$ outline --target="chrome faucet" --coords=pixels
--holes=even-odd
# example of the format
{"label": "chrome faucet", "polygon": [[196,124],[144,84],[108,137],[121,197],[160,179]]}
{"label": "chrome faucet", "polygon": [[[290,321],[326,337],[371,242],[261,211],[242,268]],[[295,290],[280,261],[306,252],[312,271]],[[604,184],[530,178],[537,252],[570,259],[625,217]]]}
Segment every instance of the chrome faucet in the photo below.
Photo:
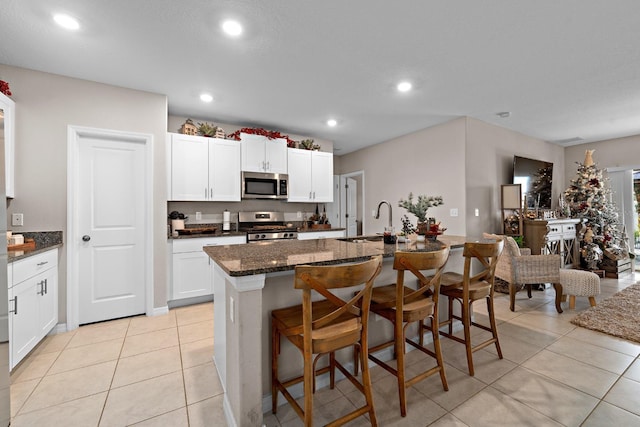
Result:
{"label": "chrome faucet", "polygon": [[388,205],[389,223],[389,228],[393,227],[392,226],[392,208],[390,203],[385,200],[384,200],[379,203],[375,217],[375,219],[379,219],[380,215],[380,207],[384,204]]}

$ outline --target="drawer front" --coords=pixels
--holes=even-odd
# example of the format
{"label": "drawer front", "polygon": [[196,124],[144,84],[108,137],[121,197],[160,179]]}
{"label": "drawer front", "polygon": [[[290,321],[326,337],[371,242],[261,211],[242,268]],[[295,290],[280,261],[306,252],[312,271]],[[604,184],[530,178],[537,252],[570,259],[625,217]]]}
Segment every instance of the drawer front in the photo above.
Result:
{"label": "drawer front", "polygon": [[566,238],[575,237],[576,233],[576,225],[574,224],[567,224],[562,226],[562,233],[564,238]]}
{"label": "drawer front", "polygon": [[55,249],[14,262],[12,267],[13,275],[13,285],[17,284],[44,271],[57,266],[58,258],[58,251]]}
{"label": "drawer front", "polygon": [[562,225],[548,225],[547,228],[547,232],[546,236],[547,240],[556,240],[561,238],[562,234]]}
{"label": "drawer front", "polygon": [[227,245],[242,244],[246,243],[246,238],[245,234],[240,236],[230,236],[220,237],[202,238],[180,239],[174,239],[172,243],[172,253],[178,253],[202,251],[204,246]]}

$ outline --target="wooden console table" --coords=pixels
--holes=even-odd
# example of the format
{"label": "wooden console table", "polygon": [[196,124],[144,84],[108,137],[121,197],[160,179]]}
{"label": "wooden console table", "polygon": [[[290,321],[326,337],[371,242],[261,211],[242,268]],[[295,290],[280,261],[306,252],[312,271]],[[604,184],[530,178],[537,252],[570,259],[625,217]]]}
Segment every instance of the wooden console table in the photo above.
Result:
{"label": "wooden console table", "polygon": [[579,245],[577,239],[577,226],[580,222],[580,219],[568,218],[564,219],[534,220],[524,220],[524,233],[525,245],[530,248],[532,254],[561,254],[564,269],[578,267],[580,259],[579,254]]}

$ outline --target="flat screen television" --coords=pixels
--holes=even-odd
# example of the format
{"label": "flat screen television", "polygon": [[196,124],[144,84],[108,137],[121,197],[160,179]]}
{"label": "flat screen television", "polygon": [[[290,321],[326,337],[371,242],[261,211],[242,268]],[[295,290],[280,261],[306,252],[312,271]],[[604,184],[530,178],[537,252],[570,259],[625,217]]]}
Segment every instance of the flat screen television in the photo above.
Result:
{"label": "flat screen television", "polygon": [[531,159],[514,155],[513,170],[513,184],[521,184],[523,197],[526,196],[527,204],[527,208],[535,209],[536,206],[541,209],[551,209],[552,181],[553,163],[544,161]]}

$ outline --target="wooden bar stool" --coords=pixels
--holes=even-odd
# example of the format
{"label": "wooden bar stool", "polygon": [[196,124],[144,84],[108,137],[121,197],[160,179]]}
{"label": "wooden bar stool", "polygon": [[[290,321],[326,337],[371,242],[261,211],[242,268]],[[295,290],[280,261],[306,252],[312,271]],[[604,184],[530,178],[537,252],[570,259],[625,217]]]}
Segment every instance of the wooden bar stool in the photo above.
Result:
{"label": "wooden bar stool", "polygon": [[[397,280],[395,284],[373,288],[371,311],[394,323],[394,339],[370,348],[368,358],[392,374],[397,377],[401,416],[406,416],[406,389],[429,376],[439,373],[444,390],[448,391],[448,386],[441,351],[438,330],[438,299],[441,275],[449,254],[449,248],[430,252],[406,251],[395,251],[394,268],[397,272]],[[405,377],[405,342],[437,360],[437,366],[409,378]],[[371,353],[394,345],[394,352],[397,362],[397,370]],[[406,330],[409,324],[419,322],[418,335],[418,343],[406,337]],[[412,273],[418,280],[417,290],[405,286],[405,271]],[[431,331],[434,344],[434,352],[424,346],[423,334],[425,329]],[[420,271],[437,270],[434,276],[427,278]],[[358,359],[354,356],[354,363],[357,373]],[[424,322],[428,317],[429,321],[428,327]]]}
{"label": "wooden bar stool", "polygon": [[[294,288],[302,290],[302,305],[285,308],[272,311],[272,413],[277,413],[277,403],[278,391],[282,393],[303,421],[305,426],[313,426],[313,398],[315,375],[330,372],[330,388],[334,388],[336,366],[364,395],[367,404],[340,418],[327,425],[335,426],[340,425],[368,413],[372,427],[377,425],[373,402],[369,370],[363,362],[362,384],[336,360],[334,352],[339,349],[352,346],[361,348],[362,357],[366,361],[367,353],[367,329],[372,288],[374,280],[381,270],[382,256],[375,256],[371,260],[360,263],[329,266],[298,266],[295,270]],[[280,340],[283,335],[301,351],[304,363],[304,375],[282,382],[278,377],[278,358],[280,351]],[[304,410],[286,388],[301,382],[304,386]],[[330,290],[342,290],[365,284],[348,302],[343,300]],[[320,356],[329,353],[329,366],[317,370],[316,364]],[[326,298],[319,301],[311,302],[312,290]]]}
{"label": "wooden bar stool", "polygon": [[[502,251],[504,243],[502,239],[489,243],[479,242],[465,242],[463,253],[465,259],[464,268],[464,274],[449,272],[443,274],[440,293],[448,298],[448,319],[439,325],[448,325],[448,332],[440,331],[440,334],[454,340],[465,344],[466,348],[469,375],[474,376],[473,357],[472,353],[495,343],[499,359],[503,358],[499,342],[493,304],[495,271],[499,256]],[[490,327],[471,321],[471,307],[473,302],[485,298],[490,322]],[[473,346],[470,331],[471,325],[488,331],[492,333],[492,338]],[[453,319],[461,320],[464,328],[464,339],[453,335]],[[471,276],[471,264],[474,259],[480,262],[482,270]],[[461,306],[461,317],[453,314],[453,300],[458,300]]]}

